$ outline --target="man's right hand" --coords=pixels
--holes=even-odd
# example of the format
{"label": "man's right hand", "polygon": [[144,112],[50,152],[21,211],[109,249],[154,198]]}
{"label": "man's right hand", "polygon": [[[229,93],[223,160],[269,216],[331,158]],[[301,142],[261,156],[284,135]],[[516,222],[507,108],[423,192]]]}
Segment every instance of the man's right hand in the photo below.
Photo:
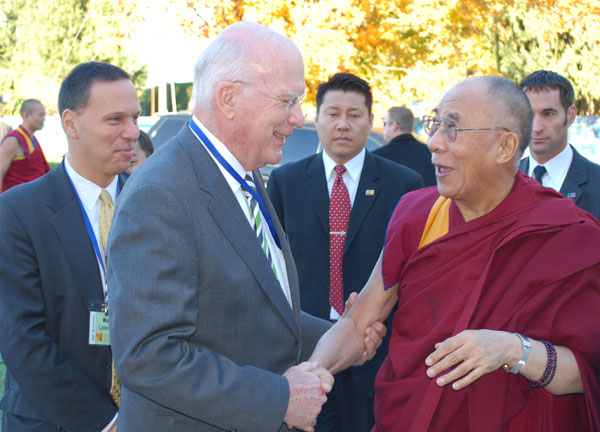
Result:
{"label": "man's right hand", "polygon": [[304,430],[312,430],[312,426],[316,425],[316,419],[321,410],[322,405],[326,402],[327,398],[324,389],[329,387],[331,389],[329,384],[322,384],[322,380],[318,376],[311,372],[319,366],[317,362],[304,362],[287,370],[283,375],[288,380],[290,391],[290,398],[286,414],[284,420],[289,426],[300,427]]}

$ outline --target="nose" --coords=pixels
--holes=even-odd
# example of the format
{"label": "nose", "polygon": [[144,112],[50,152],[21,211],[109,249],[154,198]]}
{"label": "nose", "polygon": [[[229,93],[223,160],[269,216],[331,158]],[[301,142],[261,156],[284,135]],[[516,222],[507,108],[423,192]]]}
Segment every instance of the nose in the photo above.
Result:
{"label": "nose", "polygon": [[534,115],[532,130],[534,133],[538,133],[542,131],[543,129],[543,122],[540,116],[536,115]]}
{"label": "nose", "polygon": [[343,115],[340,115],[336,125],[336,128],[340,130],[345,130],[349,129],[349,125],[348,118],[345,114],[341,114]]}
{"label": "nose", "polygon": [[292,109],[292,110],[288,116],[288,122],[294,126],[294,127],[299,128],[303,127],[305,120],[303,112],[300,104],[298,102]]}
{"label": "nose", "polygon": [[132,118],[128,120],[123,132],[123,136],[128,140],[134,142],[135,140],[136,142],[139,137],[139,128],[135,119]]}
{"label": "nose", "polygon": [[440,128],[438,128],[435,133],[431,136],[429,138],[427,142],[427,145],[429,149],[432,153],[438,153],[442,151],[445,147],[445,141],[442,136],[442,134],[440,130]]}

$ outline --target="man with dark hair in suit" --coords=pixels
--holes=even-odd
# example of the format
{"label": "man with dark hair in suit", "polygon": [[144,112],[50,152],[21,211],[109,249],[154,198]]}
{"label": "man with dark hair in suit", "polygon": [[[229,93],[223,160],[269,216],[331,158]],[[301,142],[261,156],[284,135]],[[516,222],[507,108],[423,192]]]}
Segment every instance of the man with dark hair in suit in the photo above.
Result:
{"label": "man with dark hair in suit", "polygon": [[384,138],[388,144],[380,148],[373,151],[374,154],[406,166],[414,170],[422,176],[425,186],[434,186],[436,183],[435,170],[432,162],[431,153],[425,144],[416,139],[412,134],[414,126],[414,115],[409,109],[404,107],[393,107],[389,109],[384,120]]}
{"label": "man with dark hair in suit", "polygon": [[109,314],[116,369],[123,384],[118,426],[125,432],[169,431],[288,431],[288,425],[311,429],[332,384],[331,375],[323,369],[321,379],[311,372],[318,366],[306,360],[329,323],[301,312],[296,270],[289,245],[266,193],[258,168],[280,160],[284,139],[305,122],[300,106],[305,88],[303,60],[298,47],[288,38],[256,23],[238,22],[223,30],[204,51],[196,63],[194,85],[194,115],[181,131],[138,169],[129,181],[117,206],[108,247]]}
{"label": "man with dark hair in suit", "polygon": [[[316,98],[317,112],[315,123],[323,152],[300,161],[282,166],[271,173],[268,190],[276,212],[289,238],[299,275],[302,310],[321,318],[336,321],[342,313],[343,303],[353,291],[359,291],[365,284],[382,248],[387,222],[399,199],[407,192],[423,187],[422,178],[412,170],[369,153],[365,147],[372,125],[372,96],[369,84],[353,74],[340,73],[334,75],[326,82],[319,85]],[[376,373],[387,352],[384,345],[378,352],[375,359],[363,366],[352,368],[337,375],[335,388],[317,421],[316,431],[369,431],[373,425],[373,386]]]}
{"label": "man with dark hair in suit", "polygon": [[106,313],[98,309],[107,300],[104,247],[108,231],[104,223],[123,183],[117,177],[128,167],[132,145],[139,133],[137,122],[140,110],[137,94],[128,74],[120,68],[104,63],[89,62],[75,67],[61,84],[58,106],[68,143],[68,152],[61,165],[46,175],[29,183],[17,186],[0,195],[0,347],[7,368],[3,409],[2,430],[6,432],[74,431],[81,432],[116,431],[117,407],[110,390],[117,390],[117,379],[113,380],[111,348],[107,340],[108,328],[102,325]]}
{"label": "man with dark hair in suit", "polygon": [[532,137],[529,145],[530,155],[521,161],[519,167],[526,175],[533,177],[544,186],[549,187],[574,201],[577,206],[589,212],[597,218],[600,218],[600,166],[590,161],[578,153],[572,145],[568,145],[568,129],[576,118],[577,110],[574,104],[574,91],[570,82],[562,76],[552,71],[539,70],[522,79],[520,86],[529,98],[534,114]]}

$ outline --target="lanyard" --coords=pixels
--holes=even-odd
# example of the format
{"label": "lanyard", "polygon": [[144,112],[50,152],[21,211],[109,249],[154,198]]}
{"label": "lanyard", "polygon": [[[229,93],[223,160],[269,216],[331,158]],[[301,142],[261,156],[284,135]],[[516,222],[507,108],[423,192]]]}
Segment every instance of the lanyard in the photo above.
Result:
{"label": "lanyard", "polygon": [[[82,213],[87,232],[102,270],[104,277],[104,298],[107,299],[108,292],[107,291],[107,275],[103,257],[99,248],[98,242],[94,233],[91,223],[76,189],[72,180],[69,175],[65,165],[63,164],[64,169],[67,177],[73,189],[74,193],[76,197]],[[117,182],[117,197],[120,193],[120,184],[121,183]]]}
{"label": "lanyard", "polygon": [[226,170],[240,185],[244,189],[254,197],[258,203],[262,214],[279,249],[281,249],[281,245],[273,223],[265,204],[260,194],[259,194],[250,186],[247,183],[233,168],[223,157],[214,146],[198,125],[191,119],[189,123],[190,128],[215,158]]}

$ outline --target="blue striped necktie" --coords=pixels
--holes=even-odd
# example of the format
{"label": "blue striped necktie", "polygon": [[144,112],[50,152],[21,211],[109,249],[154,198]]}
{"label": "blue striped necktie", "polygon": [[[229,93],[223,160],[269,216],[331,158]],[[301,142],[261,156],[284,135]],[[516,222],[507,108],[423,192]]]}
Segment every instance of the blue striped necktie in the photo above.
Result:
{"label": "blue striped necktie", "polygon": [[[247,200],[250,212],[251,219],[251,223],[260,246],[266,256],[270,266],[277,278],[277,271],[273,261],[267,237],[264,230],[264,224],[259,205],[256,199],[249,192],[242,188],[243,193]],[[246,183],[252,188],[255,193],[257,193],[255,184],[251,176],[247,175],[245,177]]]}

